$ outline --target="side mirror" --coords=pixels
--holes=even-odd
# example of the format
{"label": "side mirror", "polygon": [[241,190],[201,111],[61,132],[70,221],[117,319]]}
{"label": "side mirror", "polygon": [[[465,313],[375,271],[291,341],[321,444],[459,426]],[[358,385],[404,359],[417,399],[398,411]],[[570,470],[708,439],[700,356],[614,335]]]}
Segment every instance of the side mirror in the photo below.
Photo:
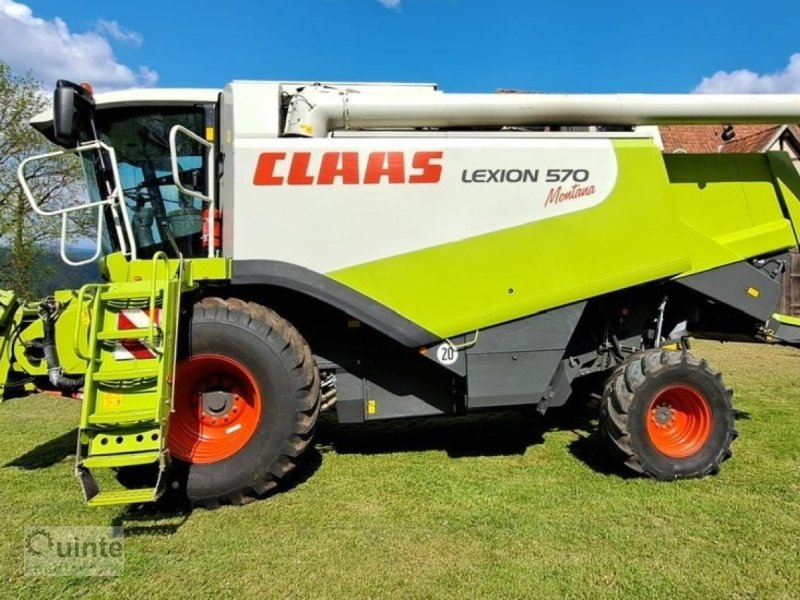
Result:
{"label": "side mirror", "polygon": [[90,121],[95,104],[91,92],[82,86],[65,80],[58,80],[54,94],[53,111],[53,120],[54,136],[58,142],[67,145],[76,143],[82,130],[84,131]]}

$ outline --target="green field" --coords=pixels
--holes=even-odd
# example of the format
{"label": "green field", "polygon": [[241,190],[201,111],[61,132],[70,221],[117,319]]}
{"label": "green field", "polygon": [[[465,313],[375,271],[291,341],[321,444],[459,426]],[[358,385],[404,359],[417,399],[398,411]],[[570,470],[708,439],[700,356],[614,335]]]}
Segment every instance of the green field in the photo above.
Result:
{"label": "green field", "polygon": [[[799,598],[800,594],[800,352],[783,348],[697,343],[696,353],[708,358],[736,390],[740,437],[734,445],[735,455],[718,476],[704,480],[663,483],[623,477],[606,461],[593,433],[592,412],[575,407],[551,412],[544,419],[521,411],[453,419],[344,427],[325,421],[303,471],[288,491],[245,506],[173,514],[85,508],[72,474],[77,402],[40,396],[0,404],[0,597],[185,598],[235,597],[292,598],[763,598]],[[38,578],[23,575],[23,526],[120,524],[125,526],[125,573],[122,577]]]}

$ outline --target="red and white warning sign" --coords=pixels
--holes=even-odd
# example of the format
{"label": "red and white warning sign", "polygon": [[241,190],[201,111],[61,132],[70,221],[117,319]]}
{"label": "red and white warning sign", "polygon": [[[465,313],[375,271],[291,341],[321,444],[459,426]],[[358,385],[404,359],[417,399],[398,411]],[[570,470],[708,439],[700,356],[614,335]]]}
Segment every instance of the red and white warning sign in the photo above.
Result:
{"label": "red and white warning sign", "polygon": [[[120,331],[150,328],[151,320],[156,327],[161,326],[161,308],[155,308],[151,310],[141,309],[123,309],[118,314],[117,327]],[[119,340],[114,348],[114,359],[119,360],[149,359],[157,356],[141,339]]]}

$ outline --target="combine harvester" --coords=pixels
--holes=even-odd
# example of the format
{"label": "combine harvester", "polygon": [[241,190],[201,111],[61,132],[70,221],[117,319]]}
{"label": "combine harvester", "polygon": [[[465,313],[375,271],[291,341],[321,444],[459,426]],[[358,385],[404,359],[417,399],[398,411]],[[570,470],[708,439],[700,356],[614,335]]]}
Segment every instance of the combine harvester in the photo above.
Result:
{"label": "combine harvester", "polygon": [[[432,85],[233,82],[221,90],[140,90],[93,95],[89,87],[59,81],[52,110],[31,124],[65,150],[25,160],[19,178],[36,212],[61,216],[63,233],[76,211],[94,211],[97,223],[96,254],[104,280],[30,304],[3,295],[1,381],[5,397],[24,389],[56,390],[82,399],[76,473],[90,505],[150,502],[169,491],[205,507],[245,501],[268,493],[295,467],[312,436],[320,410],[335,410],[341,423],[452,414],[530,404],[542,412],[566,403],[577,380],[603,380],[601,426],[610,447],[631,470],[663,481],[716,473],[736,436],[731,394],[716,371],[688,352],[688,338],[800,344],[800,320],[775,314],[788,250],[797,248],[800,223],[800,178],[787,155],[664,155],[654,124],[799,122],[798,96],[709,96],[445,94]],[[89,198],[53,210],[34,196],[26,182],[36,163],[76,154],[84,164]],[[111,468],[122,488],[101,492],[92,473]],[[60,252],[67,263],[81,263],[71,256],[64,233]]]}

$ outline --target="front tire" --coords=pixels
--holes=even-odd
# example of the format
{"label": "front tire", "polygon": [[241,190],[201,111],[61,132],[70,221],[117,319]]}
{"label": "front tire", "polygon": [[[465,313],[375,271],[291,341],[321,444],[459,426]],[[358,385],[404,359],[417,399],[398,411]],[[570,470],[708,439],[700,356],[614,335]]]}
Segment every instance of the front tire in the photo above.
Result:
{"label": "front tire", "polygon": [[170,478],[171,490],[182,492],[193,504],[214,507],[221,503],[240,504],[269,492],[293,469],[312,438],[320,407],[320,382],[318,369],[306,342],[292,325],[268,308],[236,299],[205,298],[195,306],[190,326],[189,353],[177,364],[174,411],[169,424],[168,445],[173,462]]}
{"label": "front tire", "polygon": [[660,480],[699,477],[717,473],[722,463],[732,455],[730,447],[737,434],[734,425],[733,392],[724,386],[720,374],[712,369],[705,360],[698,359],[689,353],[656,349],[638,353],[617,368],[605,384],[601,413],[601,430],[611,449],[630,470]]}

